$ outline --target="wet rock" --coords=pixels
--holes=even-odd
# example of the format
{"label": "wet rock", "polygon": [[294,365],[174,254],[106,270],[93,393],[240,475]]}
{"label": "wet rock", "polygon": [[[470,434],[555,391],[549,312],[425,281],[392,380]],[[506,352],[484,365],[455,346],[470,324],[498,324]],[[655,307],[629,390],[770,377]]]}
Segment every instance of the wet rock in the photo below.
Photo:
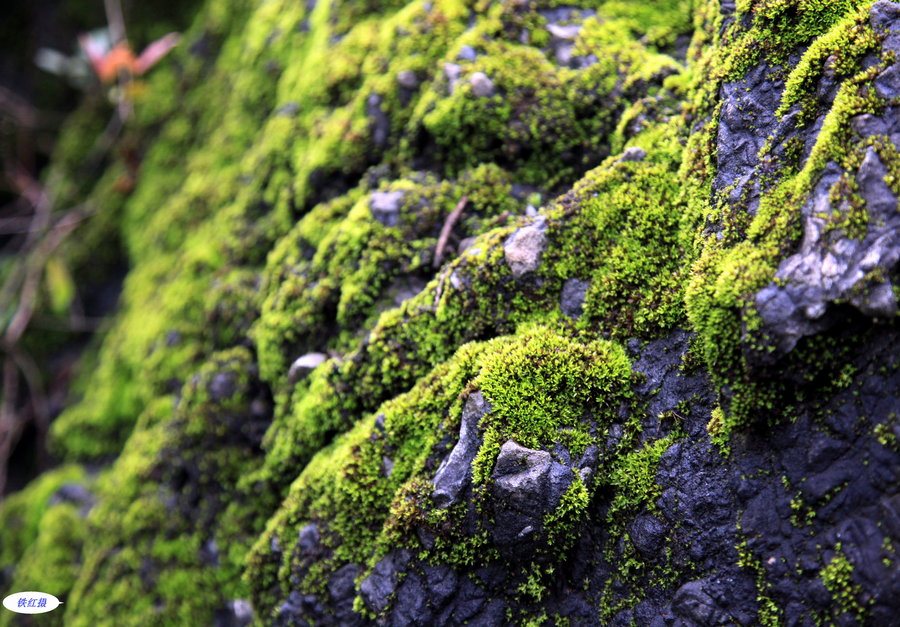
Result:
{"label": "wet rock", "polygon": [[398,226],[399,222],[400,209],[405,195],[403,191],[391,191],[387,192],[378,191],[371,193],[369,206],[373,218],[385,226],[390,227]]}
{"label": "wet rock", "polygon": [[378,562],[369,576],[364,579],[360,586],[360,594],[369,609],[377,613],[382,613],[388,609],[391,598],[395,591],[398,579],[398,573],[404,569],[410,558],[409,554],[405,551],[391,552]]}
{"label": "wet rock", "polygon": [[491,491],[495,522],[492,529],[492,538],[495,545],[510,559],[518,560],[531,556],[532,551],[542,543],[544,517],[557,506],[562,496],[574,479],[574,473],[572,469],[554,460],[550,452],[525,448],[510,439],[501,448],[491,478]]}
{"label": "wet rock", "polygon": [[584,302],[590,282],[581,280],[576,278],[571,278],[565,282],[561,293],[560,302],[560,307],[563,313],[572,318],[577,318],[581,316]]}
{"label": "wet rock", "polygon": [[294,384],[306,378],[314,369],[327,360],[327,355],[320,353],[307,353],[294,361],[290,367],[288,373],[288,382]]}
{"label": "wet rock", "polygon": [[494,95],[495,91],[494,84],[488,76],[482,72],[474,72],[469,79],[470,84],[472,88],[472,92],[476,97],[485,98]]}
{"label": "wet rock", "polygon": [[520,228],[507,238],[504,244],[505,259],[511,270],[514,277],[519,278],[528,273],[536,270],[540,265],[541,257],[547,245],[546,224],[544,217],[539,217],[530,225]]}
{"label": "wet rock", "polygon": [[449,455],[439,467],[433,481],[434,486],[433,499],[438,507],[445,508],[457,503],[461,495],[471,482],[472,474],[471,465],[481,445],[482,436],[478,428],[478,423],[484,415],[490,412],[490,406],[481,393],[477,391],[470,394],[463,408],[459,439]]}

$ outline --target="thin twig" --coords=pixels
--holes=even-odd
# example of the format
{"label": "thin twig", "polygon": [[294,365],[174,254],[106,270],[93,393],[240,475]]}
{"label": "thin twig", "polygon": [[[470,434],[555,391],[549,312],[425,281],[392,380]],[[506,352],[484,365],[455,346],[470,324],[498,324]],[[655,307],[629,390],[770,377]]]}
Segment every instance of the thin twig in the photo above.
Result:
{"label": "thin twig", "polygon": [[468,196],[464,195],[453,210],[446,219],[439,236],[435,250],[433,265],[436,268],[440,266],[444,250],[454,225],[460,216],[468,201]]}
{"label": "thin twig", "polygon": [[121,42],[126,40],[126,35],[124,19],[121,4],[116,0],[104,0],[104,6],[113,46]]}
{"label": "thin twig", "polygon": [[2,399],[0,399],[0,500],[4,493],[6,485],[9,457],[21,426],[15,418],[15,412],[18,395],[18,371],[11,359],[7,358],[4,362],[3,369],[3,376]]}
{"label": "thin twig", "polygon": [[[128,44],[122,8],[119,0],[104,0],[104,5],[113,46],[123,43]],[[132,81],[132,75],[128,69],[123,68],[118,71],[120,92],[118,97],[117,110],[121,120],[127,120],[130,116],[132,110],[131,103],[127,95]]]}
{"label": "thin twig", "polygon": [[47,330],[71,332],[76,333],[93,333],[101,329],[109,322],[110,318],[106,317],[90,317],[74,314],[65,319],[35,313],[32,317],[30,325],[31,328]]}
{"label": "thin twig", "polygon": [[444,284],[446,276],[446,271],[442,271],[440,275],[439,282],[437,288],[435,292],[435,297],[433,303],[433,308],[436,313],[442,294]]}
{"label": "thin twig", "polygon": [[35,423],[38,430],[42,435],[46,433],[49,427],[49,412],[47,398],[41,378],[39,368],[28,353],[19,349],[9,351],[10,357],[23,375],[29,391],[28,397],[32,405]]}
{"label": "thin twig", "polygon": [[33,252],[24,263],[26,271],[21,288],[18,307],[7,328],[3,339],[7,346],[15,345],[25,330],[34,312],[39,285],[48,258],[85,216],[85,211],[80,207],[76,207],[63,216],[35,247]]}

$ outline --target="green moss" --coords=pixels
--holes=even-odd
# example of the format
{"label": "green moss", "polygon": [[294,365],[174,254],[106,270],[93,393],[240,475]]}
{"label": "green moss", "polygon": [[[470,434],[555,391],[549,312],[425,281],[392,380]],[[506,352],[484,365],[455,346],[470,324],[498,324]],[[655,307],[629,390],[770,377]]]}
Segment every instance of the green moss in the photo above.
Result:
{"label": "green moss", "polygon": [[211,620],[213,613],[243,594],[238,578],[249,537],[254,535],[256,505],[241,493],[237,483],[254,465],[254,440],[259,438],[266,422],[260,423],[258,404],[265,401],[254,378],[252,358],[246,349],[238,348],[214,354],[185,386],[174,408],[171,397],[162,397],[149,406],[116,463],[97,480],[98,503],[87,518],[87,533],[84,549],[84,566],[80,569],[65,614],[66,624],[100,624],[113,619],[120,625],[127,615],[128,624],[167,624]]}
{"label": "green moss", "polygon": [[497,444],[512,439],[526,448],[549,448],[558,440],[574,455],[580,455],[597,437],[585,419],[588,415],[601,424],[607,421],[623,398],[623,389],[630,380],[630,363],[620,346],[602,341],[587,345],[574,342],[546,328],[526,328],[518,330],[517,341],[498,344],[482,361],[482,370],[473,383],[491,404],[490,422],[486,424],[485,445],[473,463],[475,482],[479,483],[488,477],[493,467]]}
{"label": "green moss", "polygon": [[[447,434],[452,440],[458,432],[464,396],[479,388],[493,409],[483,421],[484,443],[473,465],[476,483],[485,482],[497,454],[493,443],[513,439],[525,446],[545,448],[560,440],[576,454],[599,439],[597,424],[607,424],[626,395],[630,382],[630,364],[619,346],[601,341],[582,346],[549,327],[527,327],[514,336],[464,345],[455,356],[419,381],[411,391],[384,404],[377,412],[383,428],[370,416],[313,457],[292,487],[286,500],[254,548],[247,577],[259,606],[274,607],[283,591],[273,584],[287,572],[306,572],[302,587],[314,593],[331,572],[347,563],[372,565],[389,550],[405,545],[419,552],[420,558],[444,564],[470,565],[482,563],[497,555],[484,532],[466,532],[460,524],[466,509],[434,510],[430,500],[434,454],[447,455],[446,444],[438,445]],[[575,538],[574,532],[588,506],[590,491],[580,479],[574,482],[546,523],[553,553],[564,552]],[[330,556],[312,565],[302,556],[272,554],[272,538],[284,545],[310,520],[317,523]],[[420,526],[437,535],[433,547],[421,547],[415,533]],[[384,458],[392,461],[390,473],[386,475]]]}
{"label": "green moss", "polygon": [[841,551],[841,547],[839,543],[835,549],[837,553],[832,559],[820,572],[820,577],[825,587],[831,594],[835,609],[833,613],[833,618],[843,614],[848,614],[860,622],[864,622],[866,618],[866,610],[862,600],[863,596],[863,591],[861,586],[853,581],[853,566],[847,558]]}
{"label": "green moss", "polygon": [[65,484],[83,482],[86,478],[85,470],[79,465],[66,465],[45,473],[31,483],[24,489],[5,498],[0,508],[0,526],[4,530],[0,547],[0,568],[7,568],[15,566],[40,535],[41,521],[45,514],[55,507],[50,504],[51,498]]}
{"label": "green moss", "polygon": [[[719,225],[722,233],[706,235],[699,241],[703,251],[695,264],[685,298],[690,322],[702,338],[705,360],[723,394],[723,411],[716,422],[714,436],[723,444],[734,429],[776,415],[778,405],[789,404],[795,391],[773,381],[761,386],[753,381],[746,356],[774,350],[773,343],[765,336],[752,296],[773,279],[779,262],[794,249],[801,236],[801,208],[821,171],[829,161],[835,161],[847,171],[855,171],[866,148],[850,131],[850,118],[863,113],[878,113],[884,107],[870,87],[878,67],[859,68],[861,58],[875,45],[876,39],[863,15],[870,2],[824,8],[814,4],[799,11],[793,31],[774,40],[782,49],[797,37],[797,43],[828,32],[808,49],[788,80],[782,107],[789,107],[809,91],[808,86],[822,60],[853,37],[853,45],[840,63],[841,76],[845,76],[810,154],[801,168],[788,163],[767,186],[754,217],[718,198],[706,211],[706,221]],[[841,234],[859,238],[867,227],[868,219],[858,202],[855,207],[837,226]],[[758,24],[787,19],[784,3],[760,3],[754,27],[746,37],[757,37]],[[698,153],[691,157],[700,179],[711,180],[712,167],[698,144]],[[773,147],[766,145],[758,157],[764,160]],[[727,47],[728,55],[737,54],[737,48]],[[840,364],[831,363],[826,367],[832,370]]]}
{"label": "green moss", "polygon": [[766,577],[766,571],[760,560],[749,550],[745,539],[736,548],[738,555],[737,565],[755,572],[756,577],[758,612],[757,617],[761,624],[767,627],[779,627],[783,622],[783,615],[782,610],[771,598],[771,584]]}
{"label": "green moss", "polygon": [[[227,601],[251,594],[261,622],[267,622],[291,590],[324,595],[329,576],[347,563],[362,568],[357,585],[387,552],[406,547],[422,561],[467,569],[502,562],[481,507],[434,508],[431,479],[455,441],[467,395],[479,389],[493,407],[478,427],[484,440],[474,465],[475,502],[486,498],[497,453],[506,440],[549,451],[560,442],[575,456],[594,444],[603,449],[598,473],[574,481],[544,523],[547,541],[530,564],[511,574],[509,619],[528,624],[552,620],[540,606],[598,493],[611,502],[606,522],[624,542],[621,556],[603,546],[603,559],[617,563],[621,591],[608,580],[596,603],[604,620],[642,600],[649,585],[671,588],[691,566],[673,565],[671,549],[652,565],[641,559],[626,533],[627,521],[656,505],[658,460],[680,434],[644,440],[624,340],[659,338],[682,326],[697,331],[690,362],[704,362],[721,394],[708,426],[713,440],[726,453],[734,430],[787,415],[796,391],[784,384],[756,384],[746,356],[769,347],[753,298],[801,236],[800,209],[813,183],[830,160],[852,173],[870,146],[890,165],[899,161],[886,137],[860,141],[848,129],[852,116],[884,110],[870,86],[878,67],[860,67],[879,42],[864,20],[870,2],[742,1],[732,22],[722,23],[717,2],[574,2],[595,11],[574,39],[573,55],[594,61],[576,70],[556,63],[543,10],[560,3],[381,2],[206,3],[180,49],[148,76],[120,146],[140,164],[112,155],[104,178],[89,192],[74,175],[87,135],[103,121],[103,108],[82,110],[60,147],[60,189],[100,208],[83,245],[67,251],[72,268],[90,267],[92,248],[112,237],[130,265],[119,310],[77,399],[53,425],[54,448],[64,459],[114,461],[98,480],[98,504],[83,523],[69,506],[31,510],[14,495],[0,511],[19,530],[3,548],[5,565],[22,557],[21,578],[58,565],[57,589],[72,592],[63,616],[69,624],[206,624]],[[779,116],[800,108],[800,124],[827,115],[809,159],[795,140],[779,170],[763,181],[764,197],[755,215],[712,196],[720,88],[764,59],[774,67],[799,51],[801,62],[779,71],[787,80]],[[521,215],[549,198],[542,210],[547,245],[536,272],[513,277],[503,247],[511,234],[533,221]],[[792,354],[803,378],[842,371],[845,352],[815,337]],[[849,176],[831,193],[853,209],[833,219],[831,233],[864,237],[869,216]],[[560,311],[561,289],[572,278],[590,283],[580,318],[571,319]],[[760,622],[771,625],[780,618],[757,562],[745,551],[739,559],[758,571]],[[291,361],[311,351],[326,353],[329,359],[300,383],[286,379]],[[811,89],[826,71],[843,82],[832,107],[820,112]],[[402,194],[396,221],[374,219],[369,201],[374,192]],[[312,556],[295,552],[297,533],[310,522],[318,525],[324,549]],[[448,217],[464,196],[467,201],[439,261],[434,254]],[[605,429],[625,411],[625,438],[607,451]],[[693,27],[697,31],[685,67],[670,56]],[[495,94],[477,98],[470,80],[477,71],[491,78]],[[838,564],[826,576],[845,590],[846,569]],[[639,162],[618,159],[626,147],[645,151]],[[459,65],[459,80],[451,86],[444,63]],[[399,72],[413,73],[417,86],[400,86]],[[478,238],[462,253],[457,246],[470,235]],[[34,552],[52,540],[60,551]]]}
{"label": "green moss", "polygon": [[[9,591],[39,590],[57,597],[64,602],[80,572],[82,547],[86,536],[86,524],[78,507],[67,503],[51,506],[41,518],[35,539],[20,557],[21,566],[17,568],[9,586]],[[63,613],[59,611],[48,615],[43,622],[54,625],[63,625]],[[14,614],[5,611],[0,617],[0,625],[14,625]]]}

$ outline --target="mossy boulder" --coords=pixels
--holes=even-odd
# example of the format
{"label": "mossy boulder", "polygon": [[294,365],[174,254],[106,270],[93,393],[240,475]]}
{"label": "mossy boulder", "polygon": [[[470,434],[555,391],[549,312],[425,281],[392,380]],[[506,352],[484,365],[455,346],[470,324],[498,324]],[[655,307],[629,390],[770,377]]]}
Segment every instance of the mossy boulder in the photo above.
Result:
{"label": "mossy boulder", "polygon": [[[70,402],[51,427],[53,451],[72,464],[44,476],[2,504],[4,588],[33,585],[67,601],[54,616],[61,624],[620,625],[889,624],[900,611],[895,546],[900,540],[900,339],[895,321],[900,244],[897,237],[900,5],[886,0],[577,2],[435,0],[391,3],[274,1],[262,4],[207,2],[185,34],[185,44],[149,75],[125,134],[140,167],[113,159],[96,181],[71,180],[83,139],[103,113],[93,102],[73,117],[54,164],[71,195],[98,207],[87,242],[113,241],[130,264],[118,310],[89,353]],[[73,480],[90,493],[83,503],[48,496]],[[66,253],[81,278],[92,251],[73,245]]]}

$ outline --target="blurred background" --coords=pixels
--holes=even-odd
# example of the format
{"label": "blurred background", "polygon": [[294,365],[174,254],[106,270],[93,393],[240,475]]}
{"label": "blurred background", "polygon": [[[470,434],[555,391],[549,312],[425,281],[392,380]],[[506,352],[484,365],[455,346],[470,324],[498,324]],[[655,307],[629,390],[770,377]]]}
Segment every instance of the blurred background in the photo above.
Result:
{"label": "blurred background", "polygon": [[155,55],[165,54],[166,36],[188,25],[198,3],[191,0],[146,2],[126,0],[5,0],[0,7],[0,498],[22,487],[27,481],[55,463],[46,446],[47,427],[66,402],[74,364],[115,305],[127,264],[115,241],[104,242],[102,272],[89,273],[66,265],[63,254],[53,255],[70,238],[79,238],[79,224],[92,216],[71,204],[79,194],[53,180],[53,157],[62,125],[79,111],[101,109],[109,123],[82,136],[93,147],[76,172],[76,187],[89,188],[103,167],[121,125],[119,80],[103,76],[103,71],[120,76],[125,60],[133,64],[143,50]]}

